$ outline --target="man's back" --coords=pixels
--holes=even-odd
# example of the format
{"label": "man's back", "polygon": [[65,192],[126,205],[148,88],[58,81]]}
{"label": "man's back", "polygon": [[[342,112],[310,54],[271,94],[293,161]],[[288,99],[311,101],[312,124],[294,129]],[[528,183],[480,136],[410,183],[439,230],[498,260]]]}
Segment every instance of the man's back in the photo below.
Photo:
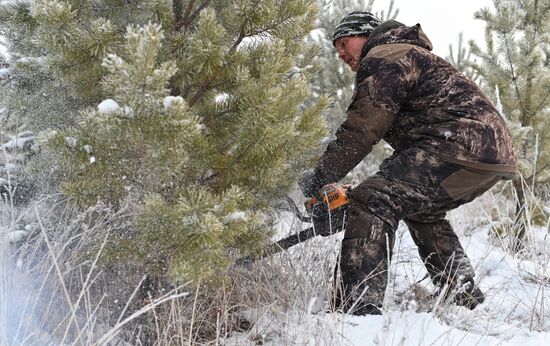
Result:
{"label": "man's back", "polygon": [[363,49],[363,58],[357,73],[357,88],[368,88],[370,97],[374,106],[393,111],[396,115],[391,126],[383,138],[397,150],[402,150],[413,146],[424,149],[447,159],[479,169],[500,170],[511,173],[515,171],[515,158],[513,152],[512,141],[504,120],[480,88],[443,59],[430,52],[431,44],[418,25],[410,27],[401,26],[372,36]]}

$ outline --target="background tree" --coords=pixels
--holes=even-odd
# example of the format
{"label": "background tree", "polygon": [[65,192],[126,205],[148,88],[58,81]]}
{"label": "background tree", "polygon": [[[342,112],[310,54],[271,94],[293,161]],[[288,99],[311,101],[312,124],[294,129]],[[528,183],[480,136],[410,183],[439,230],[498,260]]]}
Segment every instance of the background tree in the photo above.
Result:
{"label": "background tree", "polygon": [[112,0],[86,2],[74,0],[39,0],[3,3],[1,11],[2,26],[10,28],[8,37],[13,55],[9,65],[13,77],[6,105],[10,114],[26,120],[39,133],[37,143],[44,143],[34,163],[45,180],[57,179],[62,190],[83,206],[90,206],[100,201],[115,207],[126,206],[132,211],[130,225],[118,232],[112,243],[112,259],[142,264],[148,271],[170,276],[175,280],[211,277],[231,264],[233,252],[247,253],[256,249],[269,232],[272,221],[269,210],[274,201],[285,196],[297,175],[313,157],[325,130],[321,113],[328,101],[324,96],[305,107],[304,102],[309,96],[310,63],[314,50],[303,44],[303,38],[313,27],[316,6],[313,0],[136,1]]}
{"label": "background tree", "polygon": [[472,68],[472,62],[476,63],[475,60],[472,56],[472,52],[469,45],[465,45],[463,38],[463,33],[461,32],[458,37],[458,41],[456,51],[453,45],[449,45],[449,54],[445,59],[450,63],[456,68],[463,73],[469,78],[477,83],[480,83],[480,78],[479,73]]}
{"label": "background tree", "polygon": [[487,45],[484,50],[472,41],[471,45],[472,53],[480,59],[479,63],[474,62],[470,65],[482,78],[481,82],[487,92],[502,108],[503,114],[507,117],[515,139],[515,145],[518,158],[520,175],[514,179],[514,185],[518,200],[516,210],[516,220],[515,249],[519,251],[525,231],[525,225],[531,222],[525,219],[525,209],[528,205],[525,190],[531,190],[533,196],[541,186],[548,186],[550,177],[548,167],[550,163],[550,133],[548,129],[550,125],[550,75],[549,71],[550,51],[550,2],[546,0],[525,0],[519,1],[493,0],[495,11],[486,8],[476,12],[475,17],[486,22],[486,39]]}
{"label": "background tree", "polygon": [[[33,183],[26,170],[26,164],[34,152],[34,134],[28,130],[26,125],[14,117],[10,117],[7,107],[0,104],[0,195],[1,201],[12,204],[21,204],[26,202],[32,195],[34,188]],[[0,36],[0,100],[4,100],[8,95],[9,86],[11,75],[7,58],[7,54],[4,54],[5,48],[3,44],[3,36]]]}

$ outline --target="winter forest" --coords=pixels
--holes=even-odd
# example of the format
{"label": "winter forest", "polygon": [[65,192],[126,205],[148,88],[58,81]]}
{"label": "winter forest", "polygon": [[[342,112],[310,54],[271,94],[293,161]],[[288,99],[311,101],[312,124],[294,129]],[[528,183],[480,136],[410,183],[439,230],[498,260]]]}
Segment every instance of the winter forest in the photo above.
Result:
{"label": "winter forest", "polygon": [[[333,30],[344,15],[357,9],[374,13],[382,20],[400,20],[400,0],[0,0],[0,346],[26,345],[548,345],[550,341],[550,66],[550,0],[492,0],[492,5],[469,15],[485,25],[484,41],[466,41],[457,35],[444,58],[482,88],[504,117],[512,135],[519,169],[513,180],[499,182],[488,193],[446,214],[473,265],[485,301],[472,311],[439,298],[404,222],[396,231],[382,315],[356,316],[330,311],[329,303],[342,234],[315,236],[283,251],[274,250],[273,242],[312,227],[297,217],[288,196],[303,213],[305,199],[296,183],[304,171],[312,168],[344,119],[354,91],[355,74],[339,58],[332,41]],[[383,141],[340,183],[356,185],[374,173],[393,149]]]}

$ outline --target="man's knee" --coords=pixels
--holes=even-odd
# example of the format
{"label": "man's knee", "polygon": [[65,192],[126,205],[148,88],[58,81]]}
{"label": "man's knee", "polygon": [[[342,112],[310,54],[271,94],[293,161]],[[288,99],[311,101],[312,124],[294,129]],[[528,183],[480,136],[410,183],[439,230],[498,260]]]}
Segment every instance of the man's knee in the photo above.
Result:
{"label": "man's knee", "polygon": [[344,238],[348,239],[367,238],[373,241],[380,242],[384,241],[386,234],[393,234],[398,225],[398,207],[385,190],[384,179],[380,177],[375,176],[368,179],[357,187],[348,195],[349,201],[349,208],[347,218],[348,220]]}

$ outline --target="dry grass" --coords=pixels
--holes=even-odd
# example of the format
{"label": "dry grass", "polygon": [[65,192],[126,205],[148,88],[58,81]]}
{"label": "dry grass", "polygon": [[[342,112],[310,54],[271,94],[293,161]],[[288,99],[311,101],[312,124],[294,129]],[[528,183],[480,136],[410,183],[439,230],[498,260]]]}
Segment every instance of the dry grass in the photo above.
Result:
{"label": "dry grass", "polygon": [[[285,252],[259,261],[248,267],[236,267],[226,274],[225,287],[215,290],[187,283],[176,286],[158,284],[149,286],[158,288],[143,292],[142,288],[148,279],[142,269],[129,264],[123,267],[104,266],[99,259],[108,236],[125,217],[124,212],[114,213],[103,205],[83,212],[75,209],[59,196],[51,196],[23,210],[6,203],[2,209],[3,232],[12,232],[17,224],[27,225],[29,235],[22,241],[10,244],[2,234],[0,249],[2,277],[0,283],[0,345],[42,345],[46,344],[87,345],[244,345],[266,344],[289,345],[350,345],[345,332],[352,322],[335,313],[325,313],[332,290],[333,267],[336,262],[341,235],[312,239]],[[516,255],[508,251],[510,242],[503,233],[491,232],[493,245],[477,251],[475,264],[479,280],[488,297],[487,303],[472,313],[441,299],[432,299],[434,288],[424,276],[415,248],[411,250],[406,228],[401,227],[397,233],[394,254],[388,274],[389,283],[384,305],[385,317],[375,341],[381,345],[404,344],[403,329],[412,333],[417,326],[407,324],[419,312],[430,312],[436,320],[460,330],[484,336],[499,335],[506,339],[504,328],[519,323],[528,330],[549,331],[550,303],[546,293],[549,287],[550,245],[539,235],[528,233],[524,250]],[[509,225],[511,203],[505,193],[497,193],[486,196],[451,215],[451,220],[461,235],[477,236],[483,225]],[[514,285],[497,287],[492,284],[493,272],[501,267],[509,269],[511,276],[520,273]],[[449,330],[441,333],[440,341],[456,344]],[[473,215],[466,222],[463,214]]]}

